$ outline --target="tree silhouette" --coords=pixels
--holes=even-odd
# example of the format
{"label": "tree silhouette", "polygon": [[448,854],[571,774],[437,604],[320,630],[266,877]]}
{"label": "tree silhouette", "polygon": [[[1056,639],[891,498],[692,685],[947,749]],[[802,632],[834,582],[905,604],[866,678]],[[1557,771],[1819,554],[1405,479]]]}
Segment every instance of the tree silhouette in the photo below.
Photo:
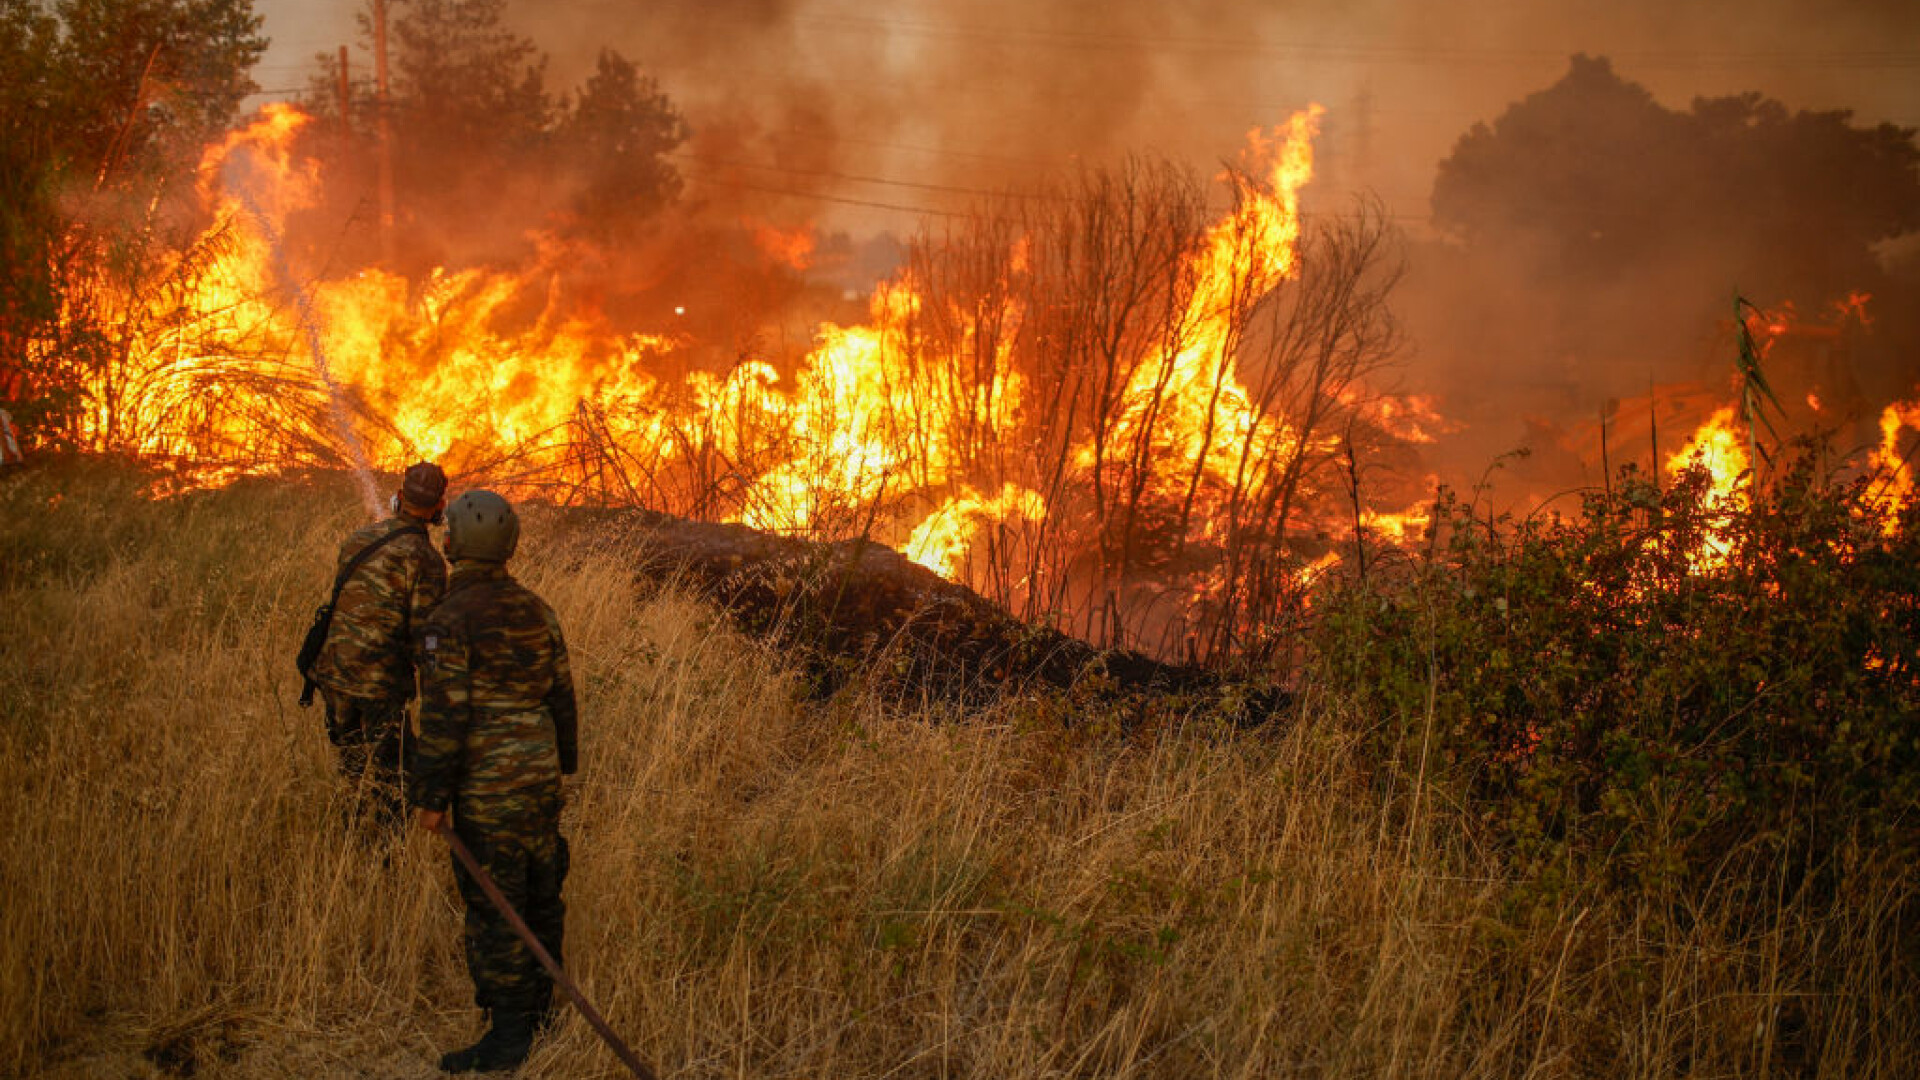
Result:
{"label": "tree silhouette", "polygon": [[1649,264],[1688,259],[1723,272],[1706,286],[1722,294],[1735,282],[1756,295],[1816,305],[1871,283],[1879,273],[1872,245],[1920,226],[1920,152],[1911,129],[1852,126],[1850,111],[1796,112],[1757,93],[1694,101],[1687,113],[1663,108],[1642,86],[1620,79],[1606,59],[1579,55],[1559,83],[1511,107],[1491,125],[1475,124],[1441,165],[1431,201],[1435,225],[1470,248],[1524,248],[1534,254],[1535,270],[1564,271],[1575,285],[1605,282],[1641,271]]}
{"label": "tree silhouette", "polygon": [[417,172],[431,172],[503,158],[534,149],[550,122],[554,105],[545,87],[546,59],[531,41],[501,24],[506,0],[407,0],[392,19],[395,108],[395,121]]}
{"label": "tree silhouette", "polygon": [[574,98],[556,133],[557,150],[580,176],[580,188],[571,202],[579,230],[598,238],[615,238],[677,196],[681,187],[680,175],[664,157],[687,138],[687,125],[653,78],[642,76],[634,64],[612,50],[601,51],[595,72]]}
{"label": "tree silhouette", "polygon": [[[1736,292],[1768,310],[1793,305],[1803,323],[1834,323],[1836,306],[1870,293],[1867,331],[1804,344],[1774,358],[1784,377],[1780,390],[1804,414],[1796,425],[1853,423],[1893,394],[1910,394],[1920,373],[1920,325],[1904,314],[1920,299],[1914,276],[1889,273],[1890,240],[1920,228],[1920,151],[1910,128],[1855,125],[1848,111],[1796,111],[1757,92],[1694,100],[1685,111],[1666,107],[1599,57],[1575,56],[1563,78],[1466,132],[1440,167],[1431,196],[1432,220],[1444,239],[1421,249],[1405,294],[1410,327],[1437,378],[1488,456],[1511,448],[1516,418],[1527,418],[1529,442],[1552,450],[1568,424],[1591,423],[1610,399],[1639,399],[1654,385],[1696,384],[1710,392],[1730,376],[1732,298]],[[1555,482],[1574,482],[1573,466],[1563,459]]]}

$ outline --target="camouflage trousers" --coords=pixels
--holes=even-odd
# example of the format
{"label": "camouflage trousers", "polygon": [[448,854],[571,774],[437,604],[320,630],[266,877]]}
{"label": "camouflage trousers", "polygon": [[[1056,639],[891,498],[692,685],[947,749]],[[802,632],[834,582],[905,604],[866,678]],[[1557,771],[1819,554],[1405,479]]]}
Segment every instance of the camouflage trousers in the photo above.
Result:
{"label": "camouflage trousers", "polygon": [[380,826],[398,829],[408,820],[405,776],[412,739],[405,699],[383,700],[348,697],[323,688],[328,738],[338,751],[338,769],[354,791],[353,811]]}
{"label": "camouflage trousers", "polygon": [[[561,890],[569,869],[569,847],[559,831],[560,798],[557,783],[507,795],[459,796],[454,809],[454,831],[556,962],[562,963],[565,906]],[[478,1006],[492,1010],[543,1013],[551,1002],[552,978],[456,857],[453,868],[465,906],[465,955]]]}

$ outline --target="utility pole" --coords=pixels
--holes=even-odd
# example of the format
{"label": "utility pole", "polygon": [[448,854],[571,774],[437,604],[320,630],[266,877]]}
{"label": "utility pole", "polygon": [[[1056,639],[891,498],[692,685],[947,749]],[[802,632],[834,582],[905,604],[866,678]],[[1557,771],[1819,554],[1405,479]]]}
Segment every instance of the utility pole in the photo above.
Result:
{"label": "utility pole", "polygon": [[1356,188],[1369,186],[1375,182],[1373,175],[1374,97],[1369,80],[1363,84],[1354,99],[1352,107],[1356,121],[1353,138],[1354,181],[1352,185]]}
{"label": "utility pole", "polygon": [[380,219],[379,229],[382,262],[389,269],[393,268],[394,185],[393,181],[386,9],[385,0],[373,0],[374,46],[377,91],[378,191]]}
{"label": "utility pole", "polygon": [[348,47],[344,44],[339,47],[337,90],[339,117],[339,131],[343,146],[350,143],[351,135],[350,109],[351,105],[348,51]]}

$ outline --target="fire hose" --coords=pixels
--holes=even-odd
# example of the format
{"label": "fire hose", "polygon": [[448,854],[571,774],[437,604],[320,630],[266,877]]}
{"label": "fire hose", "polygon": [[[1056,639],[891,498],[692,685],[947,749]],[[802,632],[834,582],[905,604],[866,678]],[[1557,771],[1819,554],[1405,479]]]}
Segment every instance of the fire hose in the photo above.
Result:
{"label": "fire hose", "polygon": [[448,845],[457,859],[478,883],[489,900],[508,921],[513,929],[602,1039],[639,1080],[656,1080],[655,1075],[609,1026],[539,940],[443,817],[433,829]]}

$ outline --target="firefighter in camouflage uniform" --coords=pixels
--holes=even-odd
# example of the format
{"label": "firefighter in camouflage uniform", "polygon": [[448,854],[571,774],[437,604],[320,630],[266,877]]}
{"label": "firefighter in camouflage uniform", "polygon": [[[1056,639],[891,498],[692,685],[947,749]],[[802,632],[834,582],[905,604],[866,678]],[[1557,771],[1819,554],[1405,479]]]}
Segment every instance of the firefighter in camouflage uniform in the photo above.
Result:
{"label": "firefighter in camouflage uniform", "polygon": [[361,792],[361,808],[383,825],[398,825],[405,821],[404,769],[411,741],[406,710],[415,690],[412,650],[413,633],[446,590],[446,566],[428,536],[427,525],[438,521],[445,506],[446,475],[437,465],[422,462],[407,468],[387,519],[355,529],[340,545],[336,572],[346,572],[355,558],[370,550],[342,584],[326,639],[309,675],[324,697],[328,738],[337,747],[340,772]]}
{"label": "firefighter in camouflage uniform", "polygon": [[[490,491],[469,491],[448,507],[446,551],[454,566],[446,597],[421,626],[415,642],[422,697],[411,793],[423,828],[437,830],[451,812],[453,830],[557,963],[562,961],[563,917],[562,887],[569,867],[568,847],[559,830],[562,776],[576,770],[576,705],[564,640],[552,608],[510,576],[505,565],[517,546],[519,524],[510,503]],[[440,1067],[447,1072],[494,1071],[515,1067],[527,1058],[535,1032],[551,1016],[552,980],[457,859],[453,868],[465,906],[465,954],[478,1005],[489,1012],[491,1027],[475,1045],[443,1056]]]}

